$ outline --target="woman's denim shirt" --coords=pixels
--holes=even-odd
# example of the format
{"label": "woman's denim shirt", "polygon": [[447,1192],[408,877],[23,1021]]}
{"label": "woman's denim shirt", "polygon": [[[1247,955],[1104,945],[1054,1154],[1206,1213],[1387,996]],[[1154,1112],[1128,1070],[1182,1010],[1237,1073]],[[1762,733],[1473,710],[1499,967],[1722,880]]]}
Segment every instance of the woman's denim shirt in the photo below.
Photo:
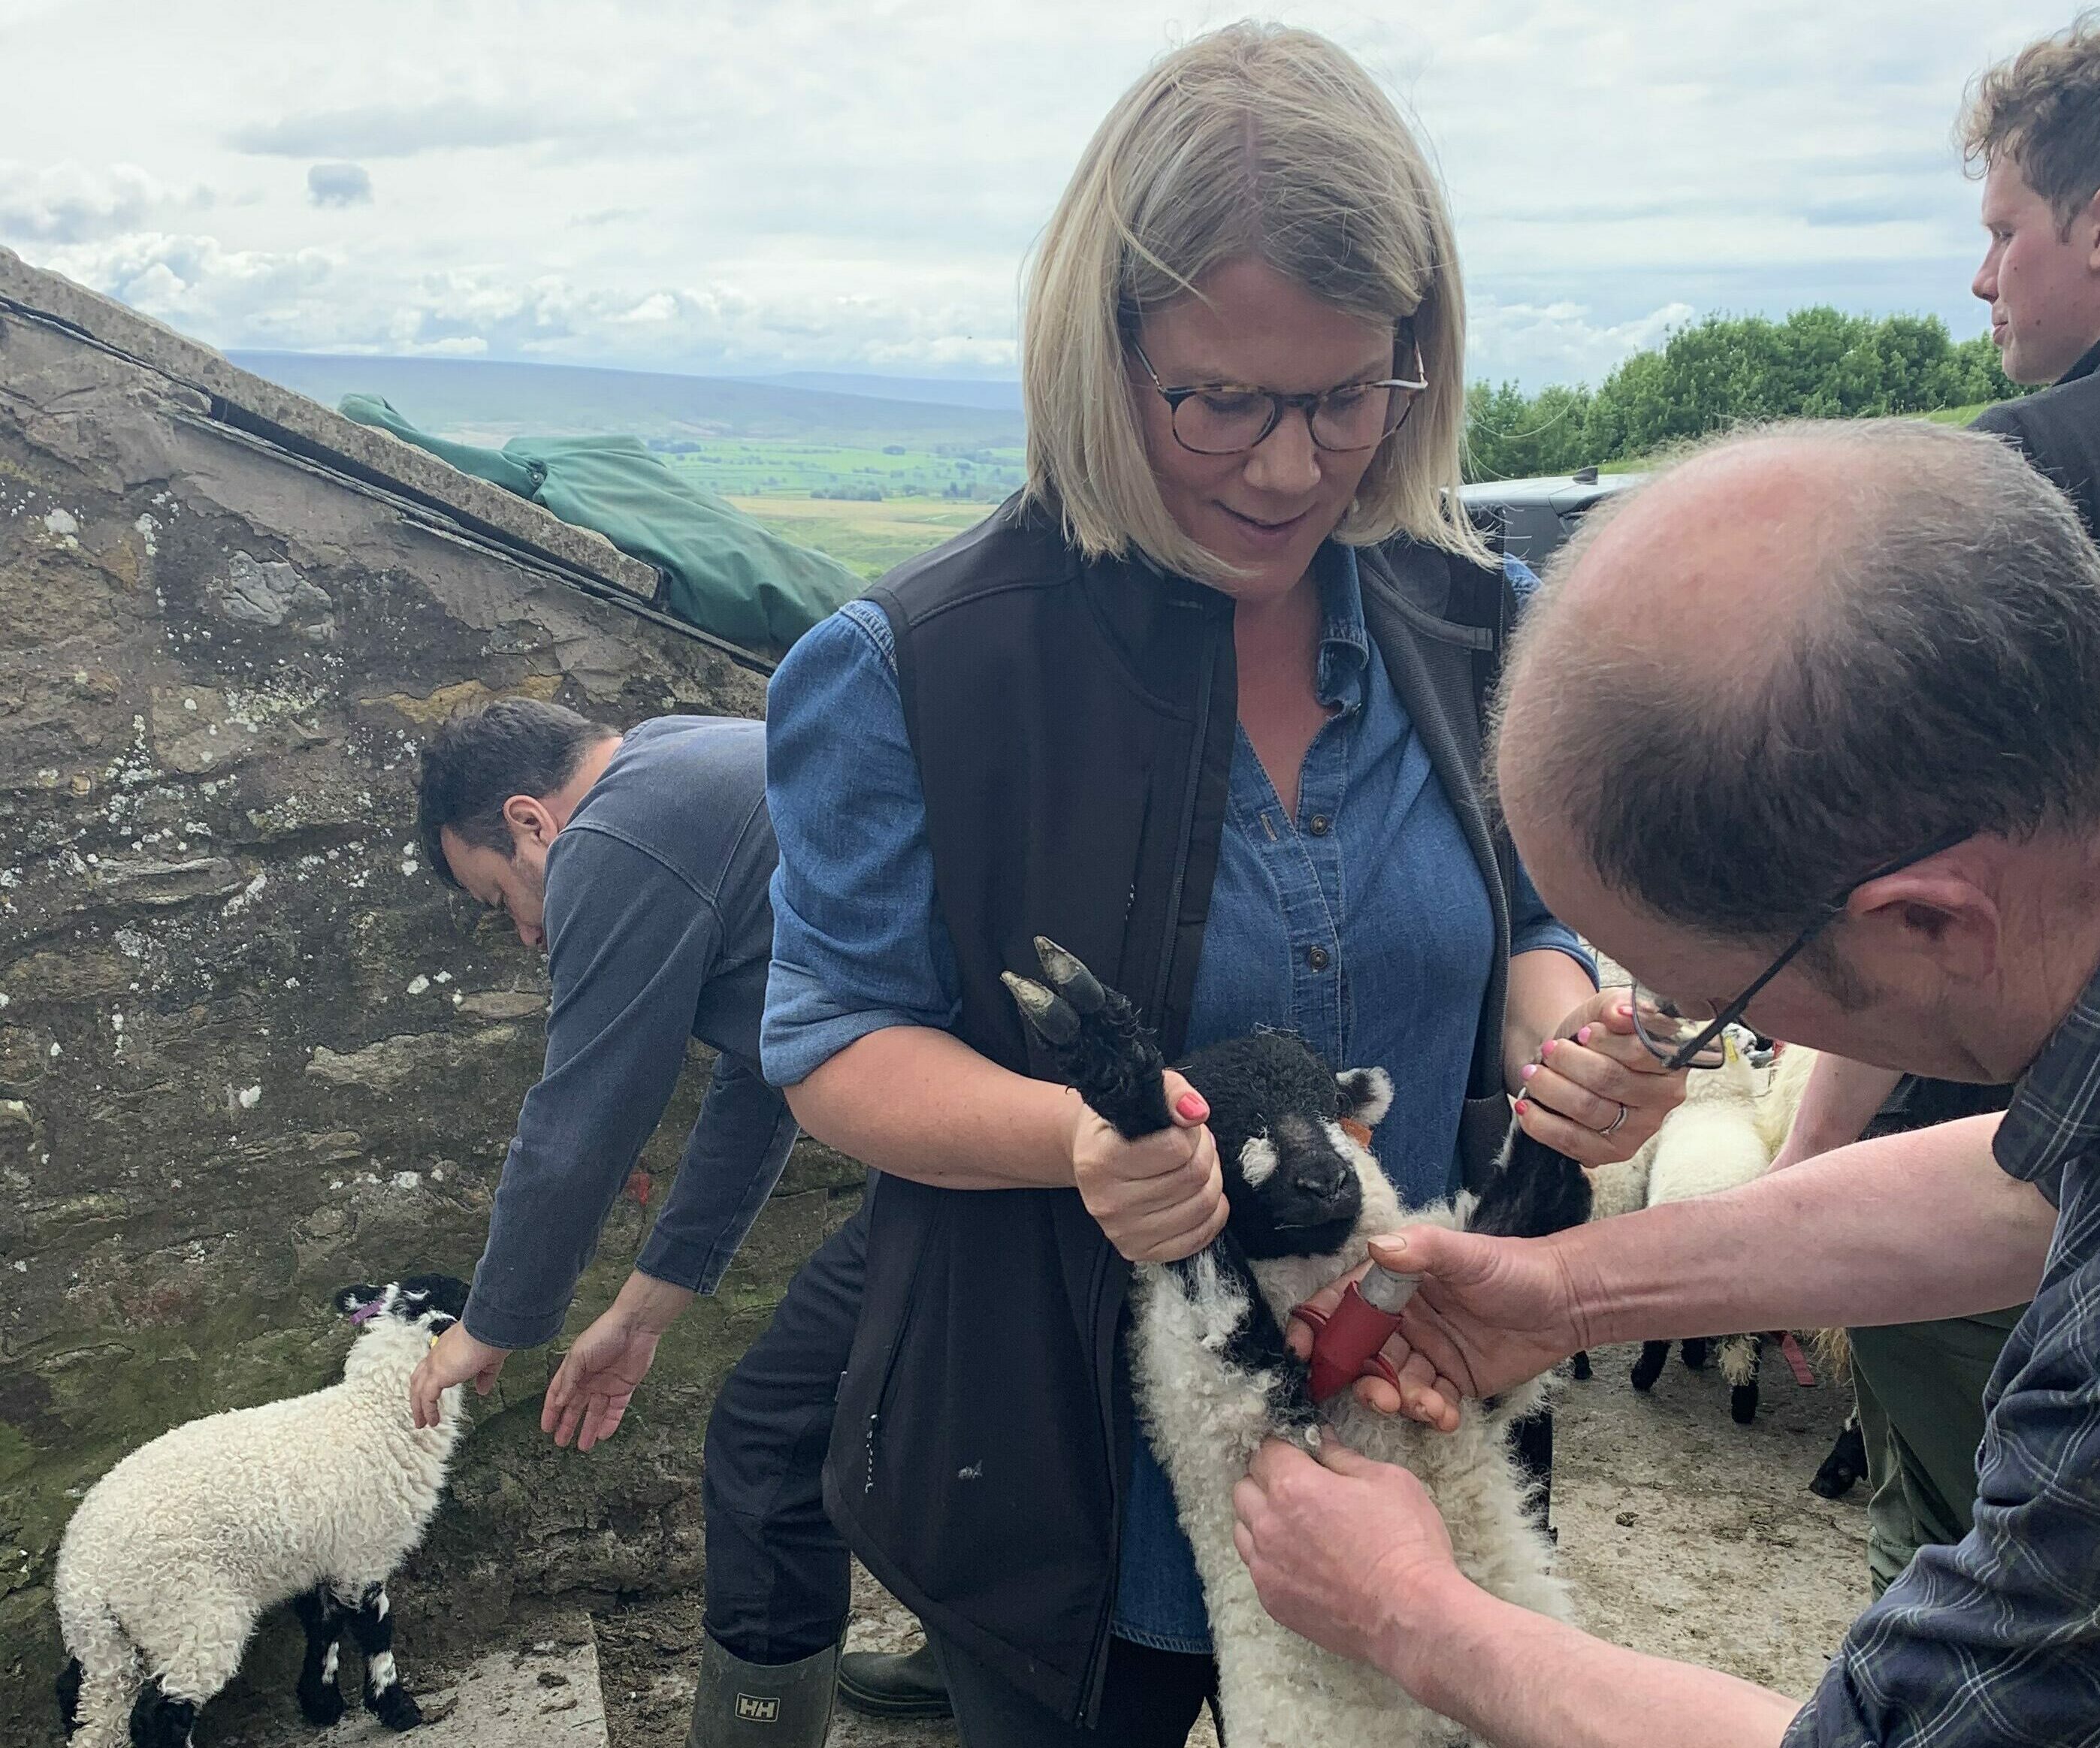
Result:
{"label": "woman's denim shirt", "polygon": [[[1316,560],[1325,614],[1316,683],[1321,700],[1336,707],[1305,755],[1295,817],[1286,812],[1242,729],[1236,737],[1220,858],[1193,999],[1188,1049],[1265,1026],[1294,1030],[1338,1068],[1380,1065],[1392,1076],[1396,1097],[1372,1143],[1382,1168],[1409,1204],[1436,1201],[1458,1187],[1458,1125],[1493,944],[1489,896],[1454,812],[1366,632],[1354,552],[1330,542]],[[953,950],[938,905],[919,776],[905,728],[888,622],[871,603],[856,601],[810,632],[788,655],[768,689],[768,798],[781,855],[772,890],[776,930],[761,1046],[766,1078],[788,1086],[862,1036],[894,1025],[951,1028],[960,1011]],[[1158,1649],[1204,1653],[1210,1644],[1200,1583],[1163,1474],[1143,1438],[1136,1439],[1127,1493],[1114,1631]],[[1550,915],[1520,874],[1511,953],[1557,949],[1595,971],[1576,937]],[[1537,586],[1528,570],[1507,561],[1520,594]]]}

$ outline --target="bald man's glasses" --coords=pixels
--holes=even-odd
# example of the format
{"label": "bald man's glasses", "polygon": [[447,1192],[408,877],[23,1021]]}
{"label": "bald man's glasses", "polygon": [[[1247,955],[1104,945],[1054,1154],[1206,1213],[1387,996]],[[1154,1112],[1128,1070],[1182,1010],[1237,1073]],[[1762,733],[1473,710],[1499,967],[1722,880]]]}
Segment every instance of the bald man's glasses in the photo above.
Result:
{"label": "bald man's glasses", "polygon": [[1858,888],[1923,861],[1974,835],[1966,827],[1941,834],[1926,847],[1872,869],[1820,906],[1815,914],[1771,964],[1735,999],[1718,1008],[1711,1002],[1681,1001],[1663,997],[1635,984],[1632,993],[1635,1029],[1643,1045],[1670,1070],[1720,1068],[1727,1058],[1721,1036],[1727,1027],[1740,1021],[1750,1002],[1829,927],[1842,915]]}

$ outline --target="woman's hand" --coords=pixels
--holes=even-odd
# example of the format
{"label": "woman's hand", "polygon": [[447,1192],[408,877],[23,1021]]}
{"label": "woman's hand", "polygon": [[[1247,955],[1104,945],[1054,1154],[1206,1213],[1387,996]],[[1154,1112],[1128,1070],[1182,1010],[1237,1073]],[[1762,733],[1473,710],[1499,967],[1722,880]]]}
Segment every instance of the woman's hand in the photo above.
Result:
{"label": "woman's hand", "polygon": [[1224,1227],[1228,1213],[1215,1140],[1206,1126],[1209,1106],[1181,1076],[1168,1070],[1163,1080],[1172,1126],[1135,1141],[1127,1141],[1074,1094],[1070,1094],[1075,1112],[1070,1146],[1074,1179],[1086,1206],[1121,1254],[1135,1263],[1179,1261],[1205,1248]]}
{"label": "woman's hand", "polygon": [[1619,988],[1599,991],[1571,1012],[1542,1045],[1536,1059],[1520,1071],[1522,1090],[1516,1107],[1517,1120],[1531,1137],[1589,1167],[1626,1160],[1652,1137],[1683,1099],[1688,1070],[1668,1071],[1635,1034],[1630,991]]}

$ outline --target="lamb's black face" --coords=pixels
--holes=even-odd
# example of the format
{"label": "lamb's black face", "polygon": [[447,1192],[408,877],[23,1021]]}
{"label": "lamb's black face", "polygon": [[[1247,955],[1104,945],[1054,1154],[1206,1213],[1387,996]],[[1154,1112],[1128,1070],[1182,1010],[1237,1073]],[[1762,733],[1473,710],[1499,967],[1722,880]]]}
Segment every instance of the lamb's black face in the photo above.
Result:
{"label": "lamb's black face", "polygon": [[1285,1033],[1261,1033],[1224,1042],[1198,1053],[1182,1071],[1211,1106],[1209,1125],[1219,1148],[1232,1232],[1251,1259],[1320,1255],[1338,1250],[1354,1231],[1364,1200],[1356,1143],[1339,1126],[1344,1120],[1367,1126],[1382,1116],[1390,1099],[1390,1083],[1381,1070],[1356,1071],[1338,1077],[1304,1041]]}
{"label": "lamb's black face", "polygon": [[398,1282],[381,1285],[360,1283],[341,1289],[335,1297],[337,1306],[360,1326],[376,1315],[387,1314],[409,1323],[422,1323],[432,1334],[440,1333],[462,1316],[469,1290],[466,1283],[453,1277],[431,1274],[406,1277]]}

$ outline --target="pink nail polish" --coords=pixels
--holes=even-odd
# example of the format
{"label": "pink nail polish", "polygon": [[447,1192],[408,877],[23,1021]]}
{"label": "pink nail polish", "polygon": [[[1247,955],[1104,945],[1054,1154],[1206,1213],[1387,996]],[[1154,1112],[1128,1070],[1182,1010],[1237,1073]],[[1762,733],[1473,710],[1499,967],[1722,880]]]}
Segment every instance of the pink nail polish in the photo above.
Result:
{"label": "pink nail polish", "polygon": [[1541,1059],[1550,1057],[1555,1046],[1560,1041],[1556,1038],[1548,1038],[1543,1041],[1540,1048]]}
{"label": "pink nail polish", "polygon": [[1538,1072],[1538,1064],[1526,1064],[1520,1071],[1520,1079],[1528,1081]]}
{"label": "pink nail polish", "polygon": [[1520,1099],[1515,1102],[1514,1108],[1516,1114],[1521,1116],[1527,1113],[1530,1107],[1529,1100]]}
{"label": "pink nail polish", "polygon": [[1193,1122],[1202,1121],[1209,1115],[1209,1108],[1200,1095],[1192,1090],[1183,1094],[1176,1105],[1177,1112],[1185,1120]]}
{"label": "pink nail polish", "polygon": [[1591,1028],[1586,1025],[1578,1030],[1574,1040],[1578,1043],[1586,1045],[1589,1042],[1591,1034]]}

